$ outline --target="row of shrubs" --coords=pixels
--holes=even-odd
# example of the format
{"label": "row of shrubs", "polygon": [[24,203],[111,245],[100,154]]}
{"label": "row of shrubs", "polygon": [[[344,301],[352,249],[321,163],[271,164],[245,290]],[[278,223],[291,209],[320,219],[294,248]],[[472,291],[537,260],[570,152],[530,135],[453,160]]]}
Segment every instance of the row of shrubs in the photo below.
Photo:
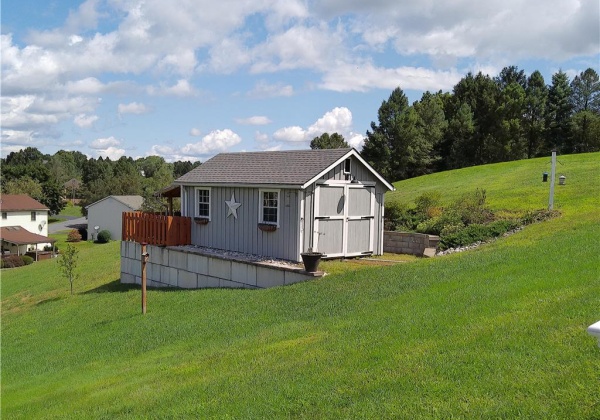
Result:
{"label": "row of shrubs", "polygon": [[[82,240],[87,240],[87,231],[85,231],[85,235],[82,234],[81,230],[76,229],[72,229],[67,236],[67,242],[79,242]],[[106,230],[101,230],[98,234],[95,240],[96,243],[108,243],[111,239],[111,235],[110,231]]]}
{"label": "row of shrubs", "polygon": [[5,268],[14,268],[32,264],[33,262],[33,258],[27,255],[10,255],[3,257],[0,261],[0,268],[4,269]]}
{"label": "row of shrubs", "polygon": [[486,206],[486,191],[478,189],[476,191],[467,193],[445,207],[441,206],[441,192],[427,192],[416,198],[413,206],[398,202],[387,203],[385,209],[385,229],[393,231],[405,231],[431,234],[440,236],[440,249],[445,249],[463,246],[497,237],[520,226],[555,217],[559,213],[555,211],[539,210],[517,214],[506,211],[495,213]]}

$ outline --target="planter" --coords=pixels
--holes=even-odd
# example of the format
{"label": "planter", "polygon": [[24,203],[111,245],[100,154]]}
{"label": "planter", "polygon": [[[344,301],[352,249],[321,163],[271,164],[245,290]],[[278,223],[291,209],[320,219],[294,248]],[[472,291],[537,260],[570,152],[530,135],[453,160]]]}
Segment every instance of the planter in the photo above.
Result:
{"label": "planter", "polygon": [[198,217],[194,217],[194,221],[195,223],[200,225],[204,225],[208,224],[209,220],[208,218]]}
{"label": "planter", "polygon": [[276,230],[277,228],[277,226],[273,224],[260,223],[259,222],[258,227],[261,231],[268,232],[272,232]]}
{"label": "planter", "polygon": [[305,267],[305,271],[311,273],[316,272],[321,259],[323,254],[319,252],[309,252],[305,253],[302,253],[301,256]]}

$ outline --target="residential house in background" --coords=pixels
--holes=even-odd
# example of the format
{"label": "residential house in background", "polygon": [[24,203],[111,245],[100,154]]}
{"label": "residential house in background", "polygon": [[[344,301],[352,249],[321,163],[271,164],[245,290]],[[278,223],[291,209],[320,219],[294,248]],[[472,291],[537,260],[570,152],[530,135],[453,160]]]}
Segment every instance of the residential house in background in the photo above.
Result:
{"label": "residential house in background", "polygon": [[0,199],[0,210],[1,214],[0,225],[0,232],[1,244],[3,253],[14,253],[20,255],[30,252],[35,252],[43,250],[45,246],[53,244],[55,240],[48,237],[48,218],[49,210],[46,206],[34,199],[24,194],[15,195],[3,194]]}
{"label": "residential house in background", "polygon": [[395,189],[363,159],[354,148],[339,149],[230,153],[217,155],[175,181],[181,188],[181,215],[193,218],[191,237],[191,244],[294,261],[301,261],[301,254],[310,250],[323,253],[325,257],[348,257],[383,253],[384,192]]}
{"label": "residential house in background", "polygon": [[115,195],[111,195],[86,206],[88,223],[88,236],[95,239],[98,232],[102,230],[108,230],[111,234],[112,240],[120,240],[122,235],[122,213],[140,210],[144,201],[143,197],[136,195],[129,195],[125,196]]}

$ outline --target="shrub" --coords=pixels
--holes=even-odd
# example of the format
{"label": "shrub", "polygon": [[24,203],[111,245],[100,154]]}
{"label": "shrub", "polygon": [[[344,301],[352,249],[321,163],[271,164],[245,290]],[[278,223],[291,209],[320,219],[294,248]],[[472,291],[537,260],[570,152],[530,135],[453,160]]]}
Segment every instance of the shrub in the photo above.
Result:
{"label": "shrub", "polygon": [[436,235],[441,235],[443,230],[452,227],[452,229],[463,228],[464,224],[461,219],[460,215],[452,209],[446,209],[441,215],[441,216],[426,220],[422,222],[416,227],[416,231],[420,233],[424,233]]}
{"label": "shrub", "polygon": [[33,258],[27,255],[22,255],[21,258],[23,262],[23,265],[29,265],[33,263]]}
{"label": "shrub", "polygon": [[98,233],[96,242],[99,243],[108,243],[111,239],[111,235],[110,231],[106,230],[102,230]]}
{"label": "shrub", "polygon": [[67,242],[77,242],[81,241],[82,237],[78,230],[77,229],[73,229],[68,233],[67,238]]}
{"label": "shrub", "polygon": [[521,219],[522,225],[526,225],[538,222],[549,220],[560,215],[560,212],[553,210],[533,210],[525,213],[525,214]]}
{"label": "shrub", "polygon": [[464,225],[477,224],[484,224],[493,220],[493,213],[486,206],[486,191],[478,189],[473,192],[467,193],[462,196],[453,203],[451,204],[450,208],[456,212],[460,217]]}
{"label": "shrub", "polygon": [[492,238],[500,236],[509,231],[519,226],[517,222],[505,220],[501,220],[490,223],[486,225],[480,224],[474,224],[461,228],[456,229],[453,231],[448,230],[443,232],[440,239],[440,248],[445,249],[468,245],[478,242],[488,240]]}
{"label": "shrub", "polygon": [[404,230],[413,230],[419,222],[416,217],[414,210],[409,209],[406,204],[395,202],[385,203],[385,214],[384,229],[389,231]]}
{"label": "shrub", "polygon": [[49,245],[45,245],[43,250],[46,251],[50,251],[55,250],[53,251],[58,252],[59,250],[58,246],[54,245],[55,246]]}
{"label": "shrub", "polygon": [[16,255],[8,255],[10,256],[3,257],[1,261],[1,268],[14,268],[24,266],[25,264],[23,260],[20,256]]}
{"label": "shrub", "polygon": [[415,199],[415,212],[417,217],[422,221],[432,218],[437,217],[441,215],[441,194],[437,191],[430,191],[422,194]]}

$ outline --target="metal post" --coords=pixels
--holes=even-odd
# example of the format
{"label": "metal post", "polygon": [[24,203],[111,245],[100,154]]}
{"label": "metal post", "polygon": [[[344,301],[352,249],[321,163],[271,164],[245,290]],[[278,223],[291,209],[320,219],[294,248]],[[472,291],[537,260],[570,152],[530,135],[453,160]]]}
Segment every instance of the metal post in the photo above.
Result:
{"label": "metal post", "polygon": [[149,255],[146,251],[147,244],[144,241],[141,245],[141,265],[142,277],[141,281],[142,295],[142,314],[146,314],[146,288],[147,282],[146,267]]}
{"label": "metal post", "polygon": [[555,181],[556,159],[556,151],[554,150],[552,151],[551,172],[550,187],[549,200],[549,204],[548,209],[553,211],[554,191]]}

